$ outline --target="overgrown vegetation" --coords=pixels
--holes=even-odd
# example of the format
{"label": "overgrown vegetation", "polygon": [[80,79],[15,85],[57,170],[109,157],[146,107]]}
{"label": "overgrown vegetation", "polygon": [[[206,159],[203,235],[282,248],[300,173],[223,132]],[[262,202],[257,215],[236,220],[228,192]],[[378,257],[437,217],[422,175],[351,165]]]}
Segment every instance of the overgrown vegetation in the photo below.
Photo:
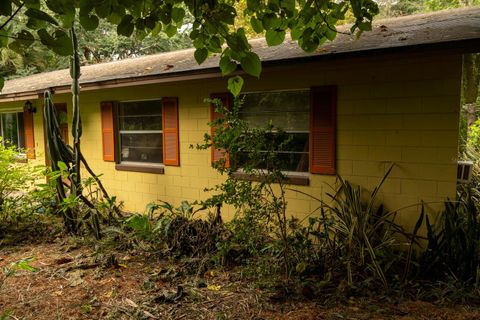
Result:
{"label": "overgrown vegetation", "polygon": [[[405,230],[395,222],[397,211],[384,207],[377,198],[388,172],[375,189],[370,192],[339,177],[327,200],[317,199],[319,208],[302,221],[287,215],[287,192],[294,192],[284,172],[288,165],[277,154],[289,149],[292,137],[270,123],[254,128],[238,117],[243,101],[238,97],[243,79],[232,78],[228,86],[236,95],[233,109],[227,109],[218,101],[212,101],[223,116],[213,121],[214,134],[205,136],[204,144],[197,146],[200,150],[212,147],[225,151],[225,158],[213,165],[227,179],[208,191],[214,195],[205,201],[194,203],[183,202],[177,207],[162,201],[150,204],[144,213],[121,217],[115,197],[109,197],[98,176],[91,171],[80,150],[81,125],[78,99],[80,67],[78,47],[73,28],[68,36],[60,31],[52,38],[38,32],[44,42],[63,42],[55,48],[63,54],[73,50],[71,69],[74,112],[73,129],[74,143],[72,147],[62,141],[50,91],[45,93],[47,139],[52,168],[47,174],[50,182],[33,185],[40,177],[38,169],[19,163],[18,150],[0,143],[0,241],[20,223],[34,225],[45,216],[54,221],[60,215],[68,232],[79,236],[87,229],[98,239],[105,237],[99,250],[109,250],[111,244],[122,250],[144,250],[155,253],[156,257],[185,262],[189,272],[198,275],[197,287],[206,285],[202,279],[208,270],[240,267],[243,276],[257,281],[258,286],[276,289],[282,297],[297,292],[310,299],[320,294],[344,297],[382,292],[386,294],[397,292],[420,296],[436,296],[431,290],[454,301],[459,298],[474,297],[468,301],[478,302],[478,287],[480,279],[480,231],[478,218],[480,198],[480,176],[479,161],[475,161],[473,183],[461,188],[458,199],[446,202],[445,209],[437,220],[422,211],[413,230]],[[222,39],[210,34],[210,28],[195,24],[191,36],[196,48],[195,58],[201,64],[211,52],[222,53],[220,67],[225,74],[237,69],[237,62],[250,74],[259,76],[260,63],[248,44],[242,28]],[[132,16],[117,21],[119,33],[127,35],[135,30],[143,36],[164,26],[167,34],[173,34],[186,13],[182,7],[175,6],[162,9],[172,17],[161,21],[148,21],[137,17],[134,25]],[[271,11],[260,18],[248,4],[246,9],[255,32],[266,32],[268,45],[282,43],[286,28]],[[336,37],[333,29],[318,37],[303,26],[288,26],[305,50],[312,51],[322,42]],[[350,1],[357,20],[352,30],[368,30],[376,5],[369,1],[359,13],[355,1]],[[470,127],[466,156],[478,160],[478,126]],[[102,8],[92,5],[80,19],[85,28],[95,28],[96,14],[103,15]],[[183,287],[179,285],[173,295],[162,294],[154,299],[157,303],[176,302],[184,296]],[[345,15],[342,5],[331,2],[329,10],[333,24]],[[12,265],[4,274],[8,278],[17,269],[34,270],[27,259]],[[55,25],[57,17],[39,17],[39,8],[35,14],[30,13],[30,20]],[[232,207],[235,215],[231,221],[222,222],[222,208],[226,206]],[[104,265],[115,268],[122,268],[114,254],[109,254]],[[422,252],[422,242],[418,233],[424,223],[427,230],[426,251]],[[222,22],[212,23],[214,27],[231,25],[229,17]],[[92,176],[82,180],[80,165]],[[422,288],[410,280],[429,281]],[[91,313],[91,304],[83,304],[84,313]],[[229,5],[219,8],[222,14],[228,13]],[[232,48],[222,49],[223,39]],[[30,44],[17,42],[18,49]],[[203,9],[194,4],[194,11]],[[110,226],[102,230],[101,223]],[[73,45],[66,45],[70,38]]]}

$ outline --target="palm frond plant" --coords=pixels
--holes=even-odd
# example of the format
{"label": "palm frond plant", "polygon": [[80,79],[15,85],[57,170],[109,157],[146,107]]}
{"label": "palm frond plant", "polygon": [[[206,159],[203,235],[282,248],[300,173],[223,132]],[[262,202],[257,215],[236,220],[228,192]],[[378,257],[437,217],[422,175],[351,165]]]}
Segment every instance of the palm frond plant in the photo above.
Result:
{"label": "palm frond plant", "polygon": [[378,199],[379,191],[393,168],[392,165],[371,193],[360,187],[338,176],[338,187],[334,193],[327,193],[328,201],[317,199],[320,203],[319,209],[321,213],[320,219],[325,236],[326,268],[342,281],[346,281],[349,287],[355,286],[357,282],[363,282],[380,281],[384,288],[389,288],[387,273],[397,261],[404,258],[398,254],[400,246],[404,245],[402,238],[408,235],[401,226],[395,223],[396,211],[387,211]]}
{"label": "palm frond plant", "polygon": [[473,284],[478,286],[480,279],[480,227],[478,205],[474,197],[474,192],[473,188],[466,188],[460,193],[457,201],[449,201],[445,202],[445,210],[440,214],[435,223],[431,223],[427,215],[426,221],[428,236],[428,246],[422,258],[422,271],[423,275],[436,278],[441,278],[446,274],[466,284]]}

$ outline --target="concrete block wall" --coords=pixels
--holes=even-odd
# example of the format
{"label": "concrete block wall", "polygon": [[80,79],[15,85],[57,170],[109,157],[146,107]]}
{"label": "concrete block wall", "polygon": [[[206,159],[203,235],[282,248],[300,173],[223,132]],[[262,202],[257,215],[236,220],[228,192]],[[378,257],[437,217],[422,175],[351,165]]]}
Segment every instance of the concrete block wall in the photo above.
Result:
{"label": "concrete block wall", "polygon": [[[388,56],[364,57],[279,66],[265,69],[260,79],[246,77],[244,92],[309,88],[314,85],[338,85],[337,160],[338,175],[369,190],[376,186],[390,166],[394,167],[381,192],[380,198],[390,210],[405,208],[399,211],[399,220],[406,225],[414,224],[418,215],[420,202],[425,200],[427,209],[434,211],[441,209],[443,199],[455,197],[457,149],[461,75],[461,55],[449,55],[396,54]],[[189,147],[202,141],[204,133],[208,132],[209,105],[203,101],[213,92],[226,91],[226,78],[206,79],[81,92],[83,128],[82,149],[94,171],[102,175],[102,180],[110,192],[125,203],[125,209],[142,212],[148,202],[160,199],[177,205],[183,200],[191,201],[205,198],[204,188],[219,184],[223,179],[210,167],[210,150],[198,151]],[[157,98],[176,96],[179,100],[180,144],[180,167],[165,167],[165,173],[161,174],[115,171],[115,163],[102,161],[100,102]],[[294,188],[324,199],[335,183],[335,177],[309,174],[310,186]],[[315,211],[319,203],[300,193],[288,192],[290,212],[302,218]],[[35,137],[40,158],[44,148],[41,114],[35,115]],[[71,109],[71,100],[68,94],[61,94],[54,97],[56,102],[66,102]]]}

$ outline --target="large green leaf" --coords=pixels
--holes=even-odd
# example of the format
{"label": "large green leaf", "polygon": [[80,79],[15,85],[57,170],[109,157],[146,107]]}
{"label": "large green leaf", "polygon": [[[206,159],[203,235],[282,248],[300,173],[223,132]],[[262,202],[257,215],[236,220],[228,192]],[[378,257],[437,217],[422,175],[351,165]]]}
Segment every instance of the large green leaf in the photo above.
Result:
{"label": "large green leaf", "polygon": [[36,32],[39,36],[42,43],[51,49],[56,53],[62,56],[67,56],[71,55],[73,51],[72,44],[70,37],[64,31],[58,30],[54,32],[53,36],[48,33],[45,29],[41,29]]}
{"label": "large green leaf", "polygon": [[16,40],[15,40],[8,45],[10,49],[20,54],[24,54],[24,52],[25,48],[31,45],[34,41],[34,37],[30,32],[26,30],[23,30],[16,35]]}
{"label": "large green leaf", "polygon": [[285,39],[285,30],[268,30],[266,33],[266,40],[268,45],[271,46],[275,46],[281,44]]}
{"label": "large green leaf", "polygon": [[94,3],[90,0],[80,0],[79,9],[80,7],[80,15],[86,15],[90,13],[94,8]]}
{"label": "large green leaf", "polygon": [[62,23],[62,27],[66,29],[70,29],[73,25],[73,23],[75,20],[75,11],[68,11],[70,12],[59,15],[59,19],[60,19]]}
{"label": "large green leaf", "polygon": [[222,42],[220,37],[214,36],[210,38],[207,44],[207,47],[210,52],[217,53],[221,53],[222,51]]}
{"label": "large green leaf", "polygon": [[29,8],[25,13],[25,15],[31,18],[32,18],[50,23],[54,25],[58,26],[59,24],[54,18],[47,13],[43,11],[36,9],[33,8]]}
{"label": "large green leaf", "polygon": [[227,84],[228,89],[232,94],[233,96],[237,97],[240,93],[243,86],[244,82],[243,78],[239,76],[236,76],[228,79],[228,86]]}
{"label": "large green leaf", "polygon": [[173,9],[171,5],[165,5],[160,12],[160,19],[163,24],[166,25],[170,24],[172,19],[172,9]]}
{"label": "large green leaf", "polygon": [[[31,8],[40,9],[41,6],[40,1],[41,0],[24,0],[23,2],[25,3],[26,7]],[[85,1],[89,1],[91,0],[87,0]]]}
{"label": "large green leaf", "polygon": [[175,7],[174,7],[171,12],[171,17],[173,21],[179,23],[177,22],[182,22],[185,16],[185,11],[183,8]]}
{"label": "large green leaf", "polygon": [[261,66],[261,62],[257,54],[253,52],[249,52],[244,56],[246,57],[242,58],[240,62],[241,64],[242,69],[251,75],[257,77],[259,77],[262,69]]}
{"label": "large green leaf", "polygon": [[302,49],[307,52],[312,52],[317,49],[320,43],[319,39],[312,29],[310,28],[306,28],[308,29],[305,29],[302,35],[298,41],[299,44]]}
{"label": "large green leaf", "polygon": [[151,15],[149,15],[149,16],[145,18],[145,24],[148,29],[153,30],[156,26],[156,24],[157,20],[155,16]]}
{"label": "large green leaf", "polygon": [[12,5],[11,1],[7,0],[1,0],[0,3],[0,15],[7,16],[11,16],[12,14]]}
{"label": "large green leaf", "polygon": [[250,23],[253,29],[256,33],[262,33],[264,30],[263,26],[261,21],[255,17],[252,17],[250,21]]}
{"label": "large green leaf", "polygon": [[225,4],[220,4],[216,10],[216,15],[215,13],[214,19],[218,22],[227,23],[225,24],[233,25],[235,20],[236,14],[235,8],[229,5]]}
{"label": "large green leaf", "polygon": [[262,22],[263,26],[266,30],[278,28],[281,24],[281,20],[276,14],[272,13],[268,13],[263,16]]}
{"label": "large green leaf", "polygon": [[260,0],[247,0],[247,8],[253,11],[258,10],[258,9],[260,5]]}
{"label": "large green leaf", "polygon": [[128,37],[132,34],[134,30],[133,17],[130,15],[125,15],[120,23],[117,27],[117,32],[120,36],[121,35]]}
{"label": "large green leaf", "polygon": [[87,14],[85,15],[80,15],[79,19],[82,26],[86,31],[90,31],[94,30],[98,27],[99,23],[99,20],[97,16],[93,14],[91,15]]}
{"label": "large green leaf", "polygon": [[281,8],[289,15],[287,16],[291,16],[294,14],[295,8],[295,0],[282,0],[280,3]]}
{"label": "large green leaf", "polygon": [[2,29],[0,29],[0,48],[6,47],[8,44],[8,32],[6,28]]}
{"label": "large green leaf", "polygon": [[95,3],[95,11],[100,18],[105,18],[112,14],[112,11],[114,7],[114,5],[120,5],[116,2],[118,1],[108,0],[97,1],[99,3]]}
{"label": "large green leaf", "polygon": [[219,65],[223,76],[224,75],[228,74],[236,70],[237,66],[237,64],[233,61],[232,61],[230,57],[226,55],[224,55],[220,60]]}
{"label": "large green leaf", "polygon": [[205,48],[199,48],[195,50],[194,54],[195,60],[196,60],[198,64],[202,64],[206,59],[208,56],[208,50]]}
{"label": "large green leaf", "polygon": [[292,28],[290,33],[292,40],[297,41],[302,35],[304,30],[303,25],[299,25],[301,24],[297,25],[293,28]]}
{"label": "large green leaf", "polygon": [[168,24],[164,29],[165,34],[169,37],[173,37],[177,32],[177,27],[171,24]]}
{"label": "large green leaf", "polygon": [[337,32],[336,31],[329,28],[328,27],[324,34],[327,39],[331,41],[332,41],[336,38],[337,34]]}
{"label": "large green leaf", "polygon": [[45,2],[47,6],[51,11],[61,15],[67,14],[66,15],[74,14],[75,12],[75,1],[73,0],[46,0]]}
{"label": "large green leaf", "polygon": [[151,33],[153,37],[155,37],[159,34],[162,29],[162,25],[159,21],[152,30]]}

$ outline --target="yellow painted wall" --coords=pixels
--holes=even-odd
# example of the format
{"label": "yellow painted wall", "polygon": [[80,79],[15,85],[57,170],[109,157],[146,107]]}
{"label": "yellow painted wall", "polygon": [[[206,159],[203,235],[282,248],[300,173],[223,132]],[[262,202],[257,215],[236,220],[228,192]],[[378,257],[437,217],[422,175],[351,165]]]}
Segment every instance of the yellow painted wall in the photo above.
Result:
{"label": "yellow painted wall", "polygon": [[[332,84],[338,85],[337,160],[338,174],[371,190],[380,180],[391,163],[397,164],[383,187],[381,197],[390,210],[408,207],[399,211],[399,220],[408,225],[415,223],[419,210],[420,201],[425,201],[429,210],[438,210],[447,197],[455,198],[457,150],[461,76],[461,55],[429,56],[413,55],[396,55],[336,60],[307,64],[287,65],[264,70],[260,79],[246,78],[245,91],[293,89]],[[183,200],[194,200],[206,198],[203,189],[219,183],[223,180],[210,166],[210,151],[200,151],[189,148],[190,144],[201,143],[204,132],[208,132],[209,105],[203,101],[213,92],[226,91],[226,78],[209,79],[162,84],[157,84],[82,92],[80,98],[84,131],[82,139],[83,152],[95,172],[103,174],[102,179],[110,193],[125,202],[125,210],[143,211],[148,202],[161,199],[177,205]],[[116,171],[114,162],[103,162],[102,157],[100,112],[100,101],[147,99],[176,96],[179,100],[180,144],[180,167],[165,167],[165,174],[157,174]],[[335,181],[335,177],[310,174],[310,187],[294,187],[322,199]],[[290,192],[288,198],[291,212],[304,217],[317,208],[318,203],[301,194]],[[41,113],[35,115],[35,137],[39,159],[44,151]],[[70,95],[62,94],[54,96],[55,102],[67,102],[71,110]]]}

